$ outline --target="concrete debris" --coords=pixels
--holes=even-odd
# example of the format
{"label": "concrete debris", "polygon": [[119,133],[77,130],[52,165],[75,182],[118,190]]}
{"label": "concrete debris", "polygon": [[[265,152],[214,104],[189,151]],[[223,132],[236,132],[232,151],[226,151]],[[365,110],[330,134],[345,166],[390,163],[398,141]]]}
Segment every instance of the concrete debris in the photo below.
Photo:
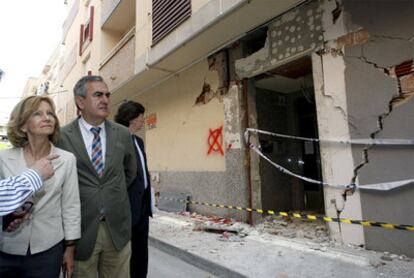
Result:
{"label": "concrete debris", "polygon": [[[274,225],[281,229],[290,229],[296,225],[303,233],[303,238],[286,238],[265,232],[265,221],[259,225],[251,227],[243,223],[239,223],[227,218],[209,217],[188,213],[168,213],[160,211],[150,221],[150,243],[164,249],[170,247],[169,251],[183,258],[188,258],[188,253],[197,263],[204,264],[210,269],[218,270],[216,277],[277,277],[283,274],[293,277],[368,277],[414,277],[414,264],[407,256],[362,249],[362,246],[355,246],[344,244],[332,246],[332,241],[326,241],[318,243],[304,237],[308,232],[313,239],[317,233],[309,231],[301,225],[314,225],[309,220],[301,224],[291,219],[272,219],[267,219],[268,230]],[[220,234],[216,234],[202,230],[195,232],[193,228],[195,222],[203,224],[211,220],[220,223],[229,222],[228,227],[242,228],[240,233],[224,232]],[[391,260],[384,260],[380,257],[385,256]],[[314,223],[316,228],[323,225]],[[177,248],[186,252],[177,252]]]}
{"label": "concrete debris", "polygon": [[243,236],[244,235],[237,235],[233,233],[228,232],[224,232],[221,236],[219,236],[218,240],[222,241],[231,242],[240,242],[244,241]]}
{"label": "concrete debris", "polygon": [[412,259],[404,255],[391,254],[390,252],[384,252],[382,256],[380,258],[383,260],[388,261],[399,260],[408,262],[412,261]]}
{"label": "concrete debris", "polygon": [[[220,233],[216,240],[226,242],[238,242],[243,245],[247,236],[260,237],[264,239],[271,240],[275,235],[294,240],[305,241],[309,249],[325,253],[330,251],[333,248],[347,248],[358,251],[376,253],[373,251],[369,251],[365,250],[364,246],[348,244],[332,240],[329,236],[328,228],[325,222],[319,221],[297,219],[292,217],[282,217],[268,216],[264,217],[261,223],[255,226],[251,226],[245,223],[238,222],[230,218],[225,218],[213,215],[205,216],[195,213],[186,212],[176,213],[188,219],[186,222],[193,223],[192,231],[199,232]],[[398,255],[387,252],[383,252],[374,257],[369,263],[372,267],[377,268],[386,264],[385,262],[399,261],[410,262],[414,260],[404,255]],[[308,211],[303,213],[313,215],[316,213]],[[282,252],[278,251],[278,256],[282,257]]]}
{"label": "concrete debris", "polygon": [[293,218],[289,217],[277,218],[270,216],[265,217],[263,223],[259,224],[256,228],[266,233],[277,235],[289,238],[307,239],[317,243],[331,242],[330,241],[328,230],[324,222],[314,221],[306,221]]}
{"label": "concrete debris", "polygon": [[235,228],[230,226],[219,224],[201,224],[201,229],[208,232],[225,233],[234,233],[236,234],[242,231],[241,230],[240,228]]}
{"label": "concrete debris", "polygon": [[326,247],[321,247],[315,246],[313,247],[309,247],[312,249],[317,251],[326,252],[328,251],[328,248]]}
{"label": "concrete debris", "polygon": [[235,223],[235,220],[228,218],[224,218],[217,216],[211,215],[213,216],[205,216],[195,213],[186,212],[182,212],[178,214],[186,217],[190,217],[191,219],[206,223],[210,223],[223,224],[231,224]]}
{"label": "concrete debris", "polygon": [[391,257],[387,255],[383,255],[382,257],[381,255],[381,259],[387,261],[391,261],[394,259],[392,258]]}
{"label": "concrete debris", "polygon": [[382,261],[376,260],[370,260],[370,265],[374,267],[375,268],[376,268],[386,265],[386,263]]}
{"label": "concrete debris", "polygon": [[398,255],[398,259],[402,261],[411,262],[412,260],[412,259],[404,255],[400,255],[399,257]]}

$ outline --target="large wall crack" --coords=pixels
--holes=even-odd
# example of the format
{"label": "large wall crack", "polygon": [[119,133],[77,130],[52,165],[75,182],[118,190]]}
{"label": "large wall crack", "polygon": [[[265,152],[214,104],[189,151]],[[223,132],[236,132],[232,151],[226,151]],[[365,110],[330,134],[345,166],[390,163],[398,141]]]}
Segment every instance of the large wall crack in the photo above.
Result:
{"label": "large wall crack", "polygon": [[[369,135],[373,140],[384,128],[384,121],[392,112],[396,106],[401,105],[409,99],[414,96],[414,70],[413,61],[407,61],[399,65],[392,67],[387,67],[381,66],[377,63],[368,59],[364,54],[364,49],[363,45],[369,41],[370,37],[374,38],[380,38],[392,40],[402,40],[412,42],[414,38],[414,36],[410,39],[399,37],[376,35],[370,35],[366,29],[362,28],[360,29],[342,36],[335,40],[335,47],[331,47],[325,44],[324,48],[318,51],[317,54],[321,56],[329,54],[334,57],[338,56],[343,57],[357,59],[373,67],[388,76],[397,80],[397,92],[388,103],[387,110],[377,117],[377,129]],[[362,161],[354,168],[351,183],[355,183],[358,176],[359,170],[369,162],[369,150],[374,146],[372,145],[365,147],[362,152]],[[343,48],[345,47],[354,46],[356,45],[361,45],[361,55],[359,56],[345,55]],[[350,120],[350,118],[342,107],[336,105],[333,97],[329,94],[323,93],[324,96],[331,98],[335,108],[339,110],[344,117],[347,118],[350,126],[357,130],[356,126]]]}
{"label": "large wall crack", "polygon": [[[401,105],[414,96],[414,60],[406,61],[400,64],[390,68],[382,67],[371,61],[368,61],[365,57],[356,57],[380,70],[389,76],[397,80],[397,90],[398,94],[393,96],[389,102],[388,101],[387,111],[378,116],[377,121],[377,129],[370,134],[370,138],[375,139],[378,134],[384,129],[384,121],[393,111],[396,106]],[[359,170],[369,162],[369,150],[375,146],[373,145],[369,145],[364,148],[362,153],[363,159],[354,169],[354,174],[351,180],[351,183],[355,183],[356,179],[357,179]]]}

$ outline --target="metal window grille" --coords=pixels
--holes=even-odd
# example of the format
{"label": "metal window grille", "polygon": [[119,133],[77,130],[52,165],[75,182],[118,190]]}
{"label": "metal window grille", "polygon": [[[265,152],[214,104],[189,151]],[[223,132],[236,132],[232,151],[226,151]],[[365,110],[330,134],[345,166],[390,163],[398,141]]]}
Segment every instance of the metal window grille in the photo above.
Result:
{"label": "metal window grille", "polygon": [[157,43],[180,24],[191,16],[191,0],[153,0],[152,11],[152,41],[153,45]]}

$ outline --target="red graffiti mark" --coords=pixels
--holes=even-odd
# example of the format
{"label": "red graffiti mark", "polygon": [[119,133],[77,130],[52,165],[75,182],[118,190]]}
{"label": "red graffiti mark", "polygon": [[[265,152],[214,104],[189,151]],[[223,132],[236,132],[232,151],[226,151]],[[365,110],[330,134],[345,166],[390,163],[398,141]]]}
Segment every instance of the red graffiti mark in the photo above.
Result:
{"label": "red graffiti mark", "polygon": [[209,129],[208,144],[209,146],[207,154],[211,154],[211,152],[218,152],[222,155],[224,155],[224,152],[222,146],[223,142],[222,129],[224,127],[220,126],[222,127],[213,130]]}
{"label": "red graffiti mark", "polygon": [[232,144],[230,142],[227,147],[227,150],[230,150],[232,148]]}

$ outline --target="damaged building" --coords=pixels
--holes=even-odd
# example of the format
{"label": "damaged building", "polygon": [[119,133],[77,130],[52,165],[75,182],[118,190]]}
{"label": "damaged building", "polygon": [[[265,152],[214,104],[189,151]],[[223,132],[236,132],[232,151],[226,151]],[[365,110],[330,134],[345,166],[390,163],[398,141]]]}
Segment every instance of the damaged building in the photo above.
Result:
{"label": "damaged building", "polygon": [[[89,73],[103,75],[112,93],[112,112],[126,99],[141,102],[146,108],[146,124],[142,136],[145,140],[153,187],[161,193],[174,193],[201,202],[267,210],[307,212],[348,219],[414,225],[414,215],[411,201],[414,197],[413,176],[414,152],[411,144],[379,144],[377,139],[414,139],[414,126],[411,121],[414,113],[414,2],[409,0],[386,1],[320,0],[309,1],[291,0],[278,1],[268,0],[153,0],[83,1],[77,0],[68,2],[71,11],[65,25],[65,48],[59,85],[68,91],[67,97],[61,95],[57,106],[65,111],[66,123],[74,118],[75,112],[70,90],[81,75]],[[414,256],[414,244],[412,231],[327,222],[332,239],[373,249]],[[230,217],[256,224],[263,215],[249,212],[191,204],[190,209],[199,213]],[[400,182],[398,187],[388,190],[380,190],[388,182]],[[358,188],[359,185],[372,185],[371,189]]]}

